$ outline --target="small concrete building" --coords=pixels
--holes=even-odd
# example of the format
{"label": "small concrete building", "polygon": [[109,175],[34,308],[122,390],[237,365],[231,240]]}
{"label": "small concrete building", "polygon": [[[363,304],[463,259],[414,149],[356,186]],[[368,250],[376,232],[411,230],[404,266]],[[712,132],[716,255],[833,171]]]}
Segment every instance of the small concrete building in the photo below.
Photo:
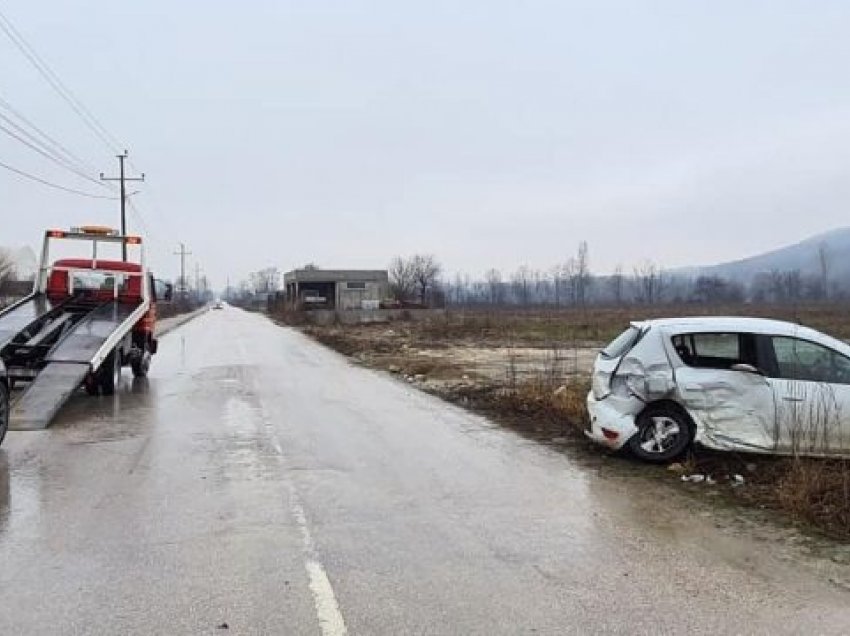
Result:
{"label": "small concrete building", "polygon": [[387,270],[343,270],[297,269],[284,274],[284,284],[287,304],[292,307],[307,309],[353,310],[377,309],[382,301],[389,296],[389,279]]}

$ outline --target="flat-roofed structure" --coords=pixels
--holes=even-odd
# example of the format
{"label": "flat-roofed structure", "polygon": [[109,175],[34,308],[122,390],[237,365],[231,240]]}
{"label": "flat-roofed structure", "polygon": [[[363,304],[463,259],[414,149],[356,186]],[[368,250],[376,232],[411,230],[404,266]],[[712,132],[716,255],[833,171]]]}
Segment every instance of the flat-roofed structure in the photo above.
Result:
{"label": "flat-roofed structure", "polygon": [[343,270],[297,269],[284,274],[284,284],[287,304],[291,307],[310,309],[352,310],[367,309],[377,309],[382,301],[389,296],[389,279],[387,270]]}

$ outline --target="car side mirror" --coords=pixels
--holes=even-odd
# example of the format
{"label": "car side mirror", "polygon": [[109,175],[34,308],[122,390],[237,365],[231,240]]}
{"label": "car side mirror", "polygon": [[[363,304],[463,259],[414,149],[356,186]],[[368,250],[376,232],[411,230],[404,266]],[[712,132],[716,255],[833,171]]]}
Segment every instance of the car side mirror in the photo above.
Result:
{"label": "car side mirror", "polygon": [[170,302],[173,298],[173,285],[168,282],[165,286],[163,301]]}
{"label": "car side mirror", "polygon": [[746,363],[739,363],[731,366],[730,369],[734,371],[737,371],[754,374],[763,376],[764,374],[761,370],[754,366],[750,364]]}

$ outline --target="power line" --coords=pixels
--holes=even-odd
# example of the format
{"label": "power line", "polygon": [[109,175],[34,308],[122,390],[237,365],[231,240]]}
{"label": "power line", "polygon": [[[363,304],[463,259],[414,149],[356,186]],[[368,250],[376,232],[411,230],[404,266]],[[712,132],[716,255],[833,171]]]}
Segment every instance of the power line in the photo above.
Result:
{"label": "power line", "polygon": [[[81,168],[90,173],[94,173],[96,171],[77,155],[37,126],[24,115],[16,109],[6,100],[0,97],[0,107],[34,131],[43,141],[39,142],[48,149],[52,146],[55,153],[63,156],[70,162],[74,163]],[[22,131],[23,127],[14,123],[10,118],[0,114],[3,118],[17,129]],[[35,135],[27,135],[32,139]]]}
{"label": "power line", "polygon": [[98,195],[82,191],[56,184],[39,177],[26,172],[4,163],[0,162],[1,167],[18,175],[49,187],[86,197],[97,199],[117,200],[118,197],[114,197],[102,195]]}
{"label": "power line", "polygon": [[[61,158],[25,139],[18,134],[12,131],[0,124],[0,130],[10,136],[39,154],[47,158],[73,173],[79,177],[103,187],[104,184],[80,171]],[[0,118],[6,119],[1,113]],[[14,126],[14,122],[9,122]],[[27,134],[25,130],[22,134]]]}
{"label": "power line", "polygon": [[52,69],[44,61],[11,22],[7,16],[0,10],[0,30],[4,31],[13,43],[30,62],[54,90],[74,111],[88,128],[109,148],[110,152],[118,152],[120,145],[113,136],[66,86]]}

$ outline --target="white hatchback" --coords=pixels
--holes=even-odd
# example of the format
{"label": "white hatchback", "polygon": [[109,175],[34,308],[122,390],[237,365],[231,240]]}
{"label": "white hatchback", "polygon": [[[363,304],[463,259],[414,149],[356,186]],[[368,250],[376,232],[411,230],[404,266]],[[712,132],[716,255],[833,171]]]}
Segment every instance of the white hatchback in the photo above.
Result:
{"label": "white hatchback", "polygon": [[697,317],[652,320],[633,324],[601,351],[594,364],[591,389],[587,401],[591,421],[586,434],[592,439],[613,449],[626,447],[642,460],[666,462],[683,453],[694,442],[716,450],[824,456],[850,455],[850,345],[809,328],[776,320],[730,317]]}

